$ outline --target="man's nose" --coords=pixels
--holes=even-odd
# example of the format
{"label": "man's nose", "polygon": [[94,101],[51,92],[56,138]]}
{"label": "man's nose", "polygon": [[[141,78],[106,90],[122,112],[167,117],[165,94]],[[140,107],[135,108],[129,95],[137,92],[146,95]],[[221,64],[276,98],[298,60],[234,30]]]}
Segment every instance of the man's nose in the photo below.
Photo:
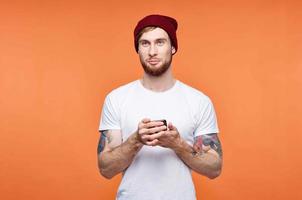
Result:
{"label": "man's nose", "polygon": [[149,54],[150,56],[154,56],[157,55],[157,48],[155,44],[151,44],[149,50]]}

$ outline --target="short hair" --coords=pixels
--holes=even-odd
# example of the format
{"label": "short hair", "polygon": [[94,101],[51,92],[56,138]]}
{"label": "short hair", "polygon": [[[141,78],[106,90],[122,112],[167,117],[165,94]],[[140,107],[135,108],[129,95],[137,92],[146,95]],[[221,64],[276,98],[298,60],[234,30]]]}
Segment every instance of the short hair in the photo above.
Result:
{"label": "short hair", "polygon": [[150,26],[143,28],[138,34],[137,38],[139,39],[136,41],[140,41],[139,40],[144,33],[151,31],[157,28],[158,27],[153,26]]}

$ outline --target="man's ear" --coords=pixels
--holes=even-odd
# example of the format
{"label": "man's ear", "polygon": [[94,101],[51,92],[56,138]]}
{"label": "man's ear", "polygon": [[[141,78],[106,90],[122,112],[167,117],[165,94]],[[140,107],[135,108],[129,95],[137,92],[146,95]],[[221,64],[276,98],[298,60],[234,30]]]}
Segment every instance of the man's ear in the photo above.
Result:
{"label": "man's ear", "polygon": [[173,56],[176,52],[175,48],[172,46],[171,52],[172,50],[172,54]]}

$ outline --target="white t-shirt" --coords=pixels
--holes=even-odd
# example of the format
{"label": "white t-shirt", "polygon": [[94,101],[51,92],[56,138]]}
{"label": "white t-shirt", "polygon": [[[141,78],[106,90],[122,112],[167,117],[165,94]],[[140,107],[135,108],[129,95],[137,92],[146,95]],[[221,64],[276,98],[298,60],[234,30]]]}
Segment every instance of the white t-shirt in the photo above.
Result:
{"label": "white t-shirt", "polygon": [[[177,80],[173,87],[166,91],[162,92],[155,92],[147,89],[137,80],[118,88],[109,93],[106,97],[102,112],[99,130],[121,129],[123,141],[136,131],[139,123],[144,118],[149,118],[152,120],[164,119],[173,124],[178,130],[182,138],[192,145],[196,136],[212,133],[218,133],[218,128],[214,108],[209,98],[201,92]],[[176,154],[170,149],[157,146],[153,147],[148,146],[144,146],[135,157],[133,161],[124,173],[117,195],[117,200],[192,200],[196,199],[195,191],[190,170]]]}

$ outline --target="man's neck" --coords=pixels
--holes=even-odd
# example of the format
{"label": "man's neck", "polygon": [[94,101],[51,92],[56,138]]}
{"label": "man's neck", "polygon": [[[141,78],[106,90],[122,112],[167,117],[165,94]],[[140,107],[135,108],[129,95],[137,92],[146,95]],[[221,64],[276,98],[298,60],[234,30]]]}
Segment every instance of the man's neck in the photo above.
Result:
{"label": "man's neck", "polygon": [[147,74],[145,72],[144,74],[141,80],[140,80],[143,86],[147,89],[157,92],[163,92],[173,87],[176,81],[173,76],[171,72],[169,70],[160,76],[155,77]]}

